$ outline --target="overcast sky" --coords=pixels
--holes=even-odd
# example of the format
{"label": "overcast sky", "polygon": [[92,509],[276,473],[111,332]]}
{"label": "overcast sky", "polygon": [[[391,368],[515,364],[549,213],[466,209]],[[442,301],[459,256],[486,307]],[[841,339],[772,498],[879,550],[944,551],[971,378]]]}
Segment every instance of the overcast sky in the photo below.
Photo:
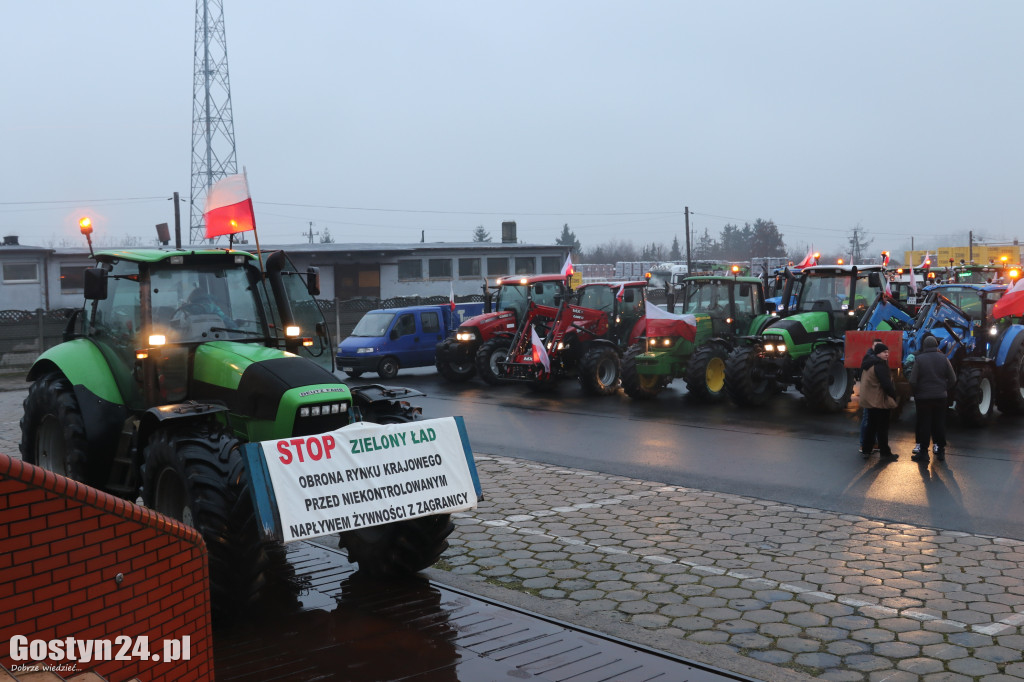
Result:
{"label": "overcast sky", "polygon": [[[910,1],[808,2],[651,1],[391,2],[224,0],[237,159],[247,171],[262,242],[299,243],[309,227],[340,242],[407,242],[468,241],[479,224],[499,240],[502,220],[517,220],[520,241],[552,244],[567,222],[586,248],[614,239],[667,244],[684,234],[683,207],[690,207],[693,235],[763,218],[777,222],[787,244],[838,250],[856,225],[866,230],[873,250],[965,243],[968,230],[988,241],[1016,239],[1024,212],[1023,1]],[[3,1],[0,198],[0,232],[44,247],[77,240],[77,219],[87,212],[101,233],[154,239],[154,224],[173,221],[172,192],[190,193],[195,3],[189,0]],[[186,242],[190,211],[182,210]]]}

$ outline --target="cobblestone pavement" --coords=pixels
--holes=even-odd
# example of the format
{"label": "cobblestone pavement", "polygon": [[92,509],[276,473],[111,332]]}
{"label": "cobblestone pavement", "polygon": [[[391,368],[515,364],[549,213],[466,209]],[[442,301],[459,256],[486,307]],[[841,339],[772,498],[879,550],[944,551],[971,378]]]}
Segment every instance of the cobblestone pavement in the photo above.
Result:
{"label": "cobblestone pavement", "polygon": [[[496,456],[475,455],[485,499],[475,511],[456,515],[450,549],[428,574],[436,580],[565,621],[766,680],[814,678],[841,681],[1000,681],[1024,679],[1024,542],[902,524]],[[22,389],[3,391],[0,386],[0,451],[17,455]]]}

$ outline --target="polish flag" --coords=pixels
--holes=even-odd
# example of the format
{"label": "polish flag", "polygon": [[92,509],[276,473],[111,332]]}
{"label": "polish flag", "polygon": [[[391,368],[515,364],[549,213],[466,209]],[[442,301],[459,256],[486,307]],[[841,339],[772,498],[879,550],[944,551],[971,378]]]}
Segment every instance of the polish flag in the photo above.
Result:
{"label": "polish flag", "polygon": [[253,205],[250,196],[246,177],[243,173],[224,177],[213,185],[208,192],[204,214],[206,225],[205,237],[210,238],[253,230],[255,226]]}
{"label": "polish flag", "polygon": [[885,283],[885,288],[884,293],[891,298],[892,297],[892,293],[890,281],[887,277]]}
{"label": "polish flag", "polygon": [[573,265],[571,261],[571,253],[567,257],[562,269],[560,273],[564,276],[571,276],[574,272]]}
{"label": "polish flag", "polygon": [[909,266],[909,279],[908,288],[909,292],[916,295],[917,288],[916,284],[916,280],[912,263]]}
{"label": "polish flag", "polygon": [[622,302],[624,298],[624,283],[621,283],[619,288],[616,294],[616,301]]}
{"label": "polish flag", "polygon": [[678,314],[670,313],[646,301],[645,305],[646,333],[647,337],[664,336],[679,336],[693,342],[696,337],[697,318],[692,314]]}
{"label": "polish flag", "polygon": [[550,375],[550,363],[548,355],[542,341],[536,332],[536,328],[531,325],[531,335],[532,359],[534,363],[540,363],[544,368]]}
{"label": "polish flag", "polygon": [[453,281],[450,284],[450,292],[449,303],[450,309],[453,313],[455,311],[456,307],[454,292],[453,287]]}
{"label": "polish flag", "polygon": [[802,268],[811,266],[816,265],[816,260],[815,255],[812,250],[808,252],[804,259],[794,267]]}

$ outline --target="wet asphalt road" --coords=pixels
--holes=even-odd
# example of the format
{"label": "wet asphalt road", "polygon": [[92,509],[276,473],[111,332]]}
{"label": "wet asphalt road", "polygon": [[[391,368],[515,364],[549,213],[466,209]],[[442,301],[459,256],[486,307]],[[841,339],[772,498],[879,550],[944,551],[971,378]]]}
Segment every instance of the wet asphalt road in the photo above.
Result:
{"label": "wet asphalt road", "polygon": [[[762,409],[743,410],[726,403],[709,406],[688,400],[684,382],[677,380],[654,401],[634,401],[623,393],[604,398],[585,396],[575,381],[565,381],[554,394],[538,394],[519,384],[488,387],[476,379],[464,384],[445,383],[432,368],[405,370],[389,383],[422,390],[428,396],[416,399],[427,418],[454,414],[465,416],[473,450],[671,484],[931,527],[1024,539],[1024,495],[1024,418],[998,416],[986,429],[963,428],[950,414],[947,461],[923,466],[909,460],[914,441],[914,409],[911,403],[891,429],[890,440],[900,459],[891,463],[881,463],[876,456],[866,460],[858,452],[860,414],[855,397],[844,413],[825,415],[813,413],[794,390],[778,396]],[[353,383],[370,383],[376,378],[370,374]]]}

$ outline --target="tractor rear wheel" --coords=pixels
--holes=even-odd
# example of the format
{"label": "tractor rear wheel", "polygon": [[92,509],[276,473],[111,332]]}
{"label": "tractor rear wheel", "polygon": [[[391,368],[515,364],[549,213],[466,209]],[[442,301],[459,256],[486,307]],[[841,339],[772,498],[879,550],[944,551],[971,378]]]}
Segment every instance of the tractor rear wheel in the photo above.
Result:
{"label": "tractor rear wheel", "polygon": [[448,547],[447,538],[455,527],[448,514],[438,514],[344,532],[339,535],[339,546],[347,550],[350,561],[358,564],[360,573],[374,577],[394,577],[410,575],[434,564]]}
{"label": "tractor rear wheel", "polygon": [[725,396],[725,370],[729,352],[725,345],[718,343],[710,343],[702,346],[693,353],[687,365],[685,379],[689,393],[704,402],[716,402],[722,400]]}
{"label": "tractor rear wheel", "polygon": [[475,357],[476,368],[481,378],[489,385],[496,385],[501,383],[497,362],[506,360],[511,343],[507,337],[495,337],[482,344]]}
{"label": "tractor rear wheel", "polygon": [[844,410],[850,402],[854,383],[852,370],[845,368],[842,355],[837,347],[821,346],[811,352],[804,365],[801,384],[806,401],[813,410],[832,413]]}
{"label": "tractor rear wheel", "polygon": [[272,572],[283,564],[283,546],[262,539],[251,497],[249,477],[238,439],[220,427],[211,423],[169,424],[156,429],[144,450],[142,497],[146,506],[196,529],[204,540],[208,551],[212,610],[217,620],[244,613],[264,600],[272,588],[279,587],[280,581],[274,579]]}
{"label": "tractor rear wheel", "polygon": [[991,368],[987,366],[976,366],[961,369],[955,389],[955,409],[957,414],[965,424],[974,427],[984,426],[992,417],[994,412],[994,374]]}
{"label": "tractor rear wheel", "polygon": [[622,385],[624,392],[632,398],[638,400],[653,399],[668,385],[672,377],[665,375],[643,374],[638,371],[637,357],[645,352],[644,345],[634,345],[627,350],[622,359],[621,371],[622,375]]}
{"label": "tractor rear wheel", "polygon": [[758,349],[754,346],[742,346],[734,350],[729,356],[726,362],[724,384],[726,392],[731,401],[740,406],[747,407],[764,405],[772,395],[776,388],[774,380],[764,377],[759,368]]}
{"label": "tractor rear wheel", "polygon": [[32,384],[23,405],[23,415],[20,421],[22,436],[19,448],[24,461],[77,481],[93,484],[103,483],[89,476],[88,465],[88,447],[85,431],[85,426],[78,402],[68,380],[59,372],[52,372],[41,377]]}
{"label": "tractor rear wheel", "polygon": [[469,359],[460,362],[452,361],[436,361],[435,366],[439,374],[445,379],[452,382],[465,382],[472,378],[476,372],[476,368],[473,362]]}
{"label": "tractor rear wheel", "polygon": [[588,393],[594,395],[610,395],[616,391],[621,381],[621,364],[618,353],[611,347],[604,344],[593,346],[585,352],[579,363],[578,378],[583,389]]}
{"label": "tractor rear wheel", "polygon": [[1024,336],[1014,340],[1015,344],[1008,355],[1002,367],[998,369],[997,382],[996,404],[1000,411],[1006,414],[1024,414]]}

